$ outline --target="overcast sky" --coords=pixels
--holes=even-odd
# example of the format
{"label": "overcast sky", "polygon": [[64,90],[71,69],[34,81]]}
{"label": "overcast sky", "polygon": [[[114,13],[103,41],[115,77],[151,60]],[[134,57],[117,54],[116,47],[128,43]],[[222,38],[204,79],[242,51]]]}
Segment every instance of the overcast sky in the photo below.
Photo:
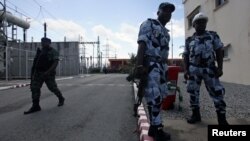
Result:
{"label": "overcast sky", "polygon": [[[63,41],[66,35],[67,41],[78,41],[81,35],[83,41],[96,41],[98,36],[100,36],[101,45],[100,46],[104,56],[106,53],[106,49],[105,45],[109,43],[109,56],[114,57],[116,53],[117,58],[129,58],[128,54],[137,52],[137,38],[140,24],[148,18],[155,18],[157,17],[156,13],[159,5],[164,0],[6,0],[7,10],[12,12],[12,14],[29,21],[31,26],[27,32],[27,41],[30,42],[33,36],[34,41],[40,41],[40,38],[44,35],[43,28],[43,23],[46,22],[48,26],[47,35],[49,37],[54,41]],[[173,36],[174,58],[180,58],[179,54],[183,51],[178,47],[184,45],[184,11],[182,3],[182,0],[166,0],[176,5],[176,9],[172,16],[172,25],[173,32],[169,34]],[[88,57],[92,55],[93,45],[86,45],[86,56]],[[19,38],[22,39],[22,30],[18,29]],[[172,29],[169,22],[166,27],[170,30]],[[173,57],[170,50],[169,58]],[[172,42],[170,42],[170,47],[172,47]]]}

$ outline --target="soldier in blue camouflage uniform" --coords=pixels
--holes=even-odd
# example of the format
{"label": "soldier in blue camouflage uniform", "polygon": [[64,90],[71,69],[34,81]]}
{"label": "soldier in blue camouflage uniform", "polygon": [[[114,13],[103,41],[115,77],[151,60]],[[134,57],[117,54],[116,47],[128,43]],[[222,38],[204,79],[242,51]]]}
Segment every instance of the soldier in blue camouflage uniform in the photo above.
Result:
{"label": "soldier in blue camouflage uniform", "polygon": [[148,106],[150,122],[150,126],[148,135],[153,137],[157,141],[165,141],[170,139],[170,134],[163,131],[163,127],[161,118],[160,114],[162,101],[164,97],[166,97],[167,93],[167,89],[166,78],[165,74],[167,70],[167,62],[169,50],[169,40],[170,42],[169,30],[165,28],[166,23],[170,21],[172,13],[175,9],[175,6],[170,3],[166,2],[160,4],[157,12],[158,18],[156,19],[149,19],[145,21],[141,24],[138,39],[138,44],[139,44],[137,56],[137,70],[139,74],[145,74],[146,71],[146,76],[148,81],[145,90],[145,98]]}
{"label": "soldier in blue camouflage uniform", "polygon": [[28,114],[36,112],[41,110],[39,103],[41,91],[40,90],[44,82],[45,82],[49,90],[51,91],[58,97],[59,101],[58,106],[62,106],[64,104],[64,100],[65,100],[57,86],[55,79],[56,69],[59,59],[59,54],[54,48],[50,47],[51,41],[49,38],[42,38],[41,41],[42,45],[42,49],[38,48],[37,53],[33,62],[31,77],[31,83],[30,87],[32,92],[32,100],[33,104],[31,108],[29,110],[24,112],[24,114]]}
{"label": "soldier in blue camouflage uniform", "polygon": [[193,26],[196,31],[192,36],[187,38],[185,48],[184,54],[185,70],[185,75],[184,75],[187,80],[187,91],[190,95],[190,103],[192,110],[192,115],[187,121],[188,123],[193,124],[201,121],[201,118],[199,108],[200,107],[199,100],[200,88],[202,80],[204,80],[205,85],[210,96],[213,99],[217,114],[218,120],[219,125],[228,125],[225,114],[226,114],[226,104],[224,100],[225,90],[221,83],[220,83],[219,79],[223,74],[223,44],[220,39],[217,33],[213,31],[206,31],[206,25],[209,18],[202,13],[198,13],[193,20]]}

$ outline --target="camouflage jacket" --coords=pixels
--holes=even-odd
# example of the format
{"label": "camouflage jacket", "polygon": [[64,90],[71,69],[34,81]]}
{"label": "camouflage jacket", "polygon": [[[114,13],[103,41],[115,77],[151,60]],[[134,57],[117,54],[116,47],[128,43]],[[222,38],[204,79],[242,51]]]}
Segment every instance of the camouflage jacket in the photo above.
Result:
{"label": "camouflage jacket", "polygon": [[[59,55],[58,50],[57,52],[54,48],[50,47],[48,48],[41,48],[43,49],[38,48],[37,51],[35,58],[33,62],[32,71],[33,74],[34,72],[35,71],[42,72],[46,72],[52,65],[55,61],[59,60]],[[55,69],[54,72],[51,73],[55,73]]]}
{"label": "camouflage jacket", "polygon": [[185,55],[187,58],[188,56],[189,64],[192,65],[200,67],[211,67],[215,66],[216,56],[216,55],[215,51],[223,47],[223,43],[221,42],[220,38],[216,32],[212,31],[206,31],[204,35],[199,36],[195,33],[191,36],[186,39],[185,47],[183,55]]}

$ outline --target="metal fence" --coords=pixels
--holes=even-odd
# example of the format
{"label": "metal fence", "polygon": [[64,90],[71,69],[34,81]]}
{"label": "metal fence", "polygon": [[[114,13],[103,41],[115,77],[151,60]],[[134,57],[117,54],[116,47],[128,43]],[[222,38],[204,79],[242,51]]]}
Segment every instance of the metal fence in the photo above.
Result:
{"label": "metal fence", "polygon": [[21,49],[21,46],[19,46],[19,48],[12,47],[8,47],[6,51],[7,51],[8,57],[9,55],[8,60],[9,60],[7,64],[8,64],[8,79],[17,79],[15,78],[23,79],[23,78],[27,79],[30,77],[32,64],[33,64],[33,58],[35,57],[36,51],[28,50]]}
{"label": "metal fence", "polygon": [[[4,69],[1,70],[0,77],[2,79],[7,78],[7,80],[12,79],[29,79],[31,74],[31,69],[36,52],[37,48],[41,46],[40,42],[34,43],[26,43],[14,42],[10,42],[7,48],[5,48],[4,53],[4,59],[1,60],[0,63],[3,63]],[[56,49],[59,53],[59,63],[56,69],[57,75],[60,76],[67,76],[78,75],[80,70],[79,49],[79,43],[77,42],[55,42],[57,43],[52,43],[51,46]]]}

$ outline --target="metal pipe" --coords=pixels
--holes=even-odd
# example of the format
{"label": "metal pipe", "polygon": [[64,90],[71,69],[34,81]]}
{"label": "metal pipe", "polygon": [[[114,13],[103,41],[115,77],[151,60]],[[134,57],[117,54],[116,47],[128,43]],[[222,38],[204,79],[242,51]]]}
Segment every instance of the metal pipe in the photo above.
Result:
{"label": "metal pipe", "polygon": [[[4,11],[0,11],[0,15],[3,15],[3,17],[0,17],[0,20],[7,21],[7,22],[18,26],[22,28],[27,29],[30,27],[30,24],[26,21],[17,17],[13,15],[9,12],[6,11],[6,8],[3,9],[5,9]],[[7,0],[4,0],[4,7],[6,7],[6,3],[5,1]]]}

